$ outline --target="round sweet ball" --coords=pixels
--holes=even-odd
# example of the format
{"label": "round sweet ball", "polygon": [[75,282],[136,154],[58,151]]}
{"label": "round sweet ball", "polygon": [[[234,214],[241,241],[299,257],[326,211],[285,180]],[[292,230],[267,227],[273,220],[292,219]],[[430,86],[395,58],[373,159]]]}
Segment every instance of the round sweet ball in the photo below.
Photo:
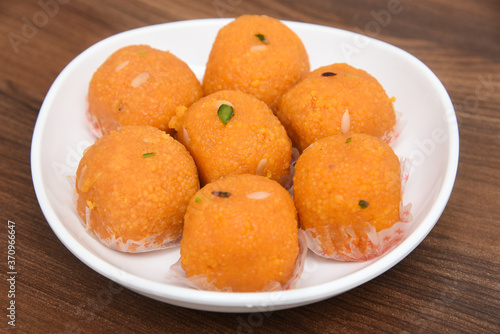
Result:
{"label": "round sweet ball", "polygon": [[308,56],[305,48],[299,37],[289,28],[277,19],[266,16],[252,15],[243,15],[221,28],[212,47],[207,64],[203,82],[203,88],[206,95],[222,90],[241,90],[255,96],[266,103],[274,110],[277,106],[280,96],[308,73],[310,69]]}
{"label": "round sweet ball", "polygon": [[197,164],[202,184],[214,181],[231,174],[251,174],[262,175],[279,182],[281,178],[288,175],[292,153],[291,142],[284,128],[268,106],[253,96],[240,91],[219,91],[201,99],[172,119],[171,125],[177,129],[177,139],[187,147]]}
{"label": "round sweet ball", "polygon": [[210,289],[237,292],[253,292],[282,287],[291,278],[295,268],[299,251],[297,215],[291,195],[276,182],[261,176],[240,174],[229,176],[204,186],[190,201],[186,214],[183,236],[181,242],[181,266],[185,270],[187,278],[204,279]]}
{"label": "round sweet ball", "polygon": [[125,125],[149,125],[173,134],[172,130],[168,128],[168,123],[174,114],[177,107],[190,105],[204,95],[200,83],[187,64],[169,52],[156,49],[146,45],[132,45],[120,49],[113,53],[94,73],[89,85],[88,98],[90,119],[98,133],[107,134]]}
{"label": "round sweet ball", "polygon": [[319,139],[338,134],[349,133],[365,133],[381,138],[392,130],[396,122],[396,117],[393,105],[393,98],[389,98],[381,84],[372,76],[364,70],[358,69],[344,63],[339,63],[318,68],[309,74],[282,97],[277,114],[280,120],[285,127],[294,145],[301,151],[311,144]]}
{"label": "round sweet ball", "polygon": [[188,151],[168,134],[156,128],[148,126],[127,126],[103,136],[86,150],[80,162],[76,175],[77,211],[89,231],[108,247],[125,252],[134,252],[154,250],[163,248],[180,237],[183,224],[183,218],[190,197],[199,190],[199,182],[195,164]]}
{"label": "round sweet ball", "polygon": [[400,220],[401,184],[399,159],[387,143],[371,135],[354,133],[349,135],[334,135],[315,142],[304,151],[297,161],[295,168],[293,195],[301,227],[315,237],[321,249],[321,253],[329,257],[346,260],[365,260],[373,257],[371,240],[367,232],[371,230],[377,232],[389,228]]}

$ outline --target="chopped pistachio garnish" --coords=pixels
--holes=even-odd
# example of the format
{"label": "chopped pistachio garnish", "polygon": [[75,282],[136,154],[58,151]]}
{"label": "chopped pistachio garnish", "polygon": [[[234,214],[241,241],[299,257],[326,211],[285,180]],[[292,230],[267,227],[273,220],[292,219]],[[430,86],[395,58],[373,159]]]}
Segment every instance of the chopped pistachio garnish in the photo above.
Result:
{"label": "chopped pistachio garnish", "polygon": [[231,196],[231,193],[217,190],[215,191],[214,191],[211,193],[215,196],[226,198]]}
{"label": "chopped pistachio garnish", "polygon": [[255,34],[256,37],[259,38],[260,41],[266,44],[269,44],[269,40],[262,34],[258,33],[260,34]]}
{"label": "chopped pistachio garnish", "polygon": [[345,73],[345,76],[348,77],[359,78],[359,76],[354,75],[347,73]]}
{"label": "chopped pistachio garnish", "polygon": [[221,104],[219,108],[218,109],[218,116],[221,121],[225,126],[233,116],[234,114],[234,110],[232,106],[225,104]]}
{"label": "chopped pistachio garnish", "polygon": [[364,200],[360,200],[358,203],[361,208],[362,209],[366,209],[369,205],[369,203],[368,202]]}
{"label": "chopped pistachio garnish", "polygon": [[143,158],[146,158],[151,157],[156,155],[156,152],[148,152],[150,153],[145,153],[143,154]]}
{"label": "chopped pistachio garnish", "polygon": [[350,137],[346,139],[345,143],[350,143],[352,139],[351,137]]}
{"label": "chopped pistachio garnish", "polygon": [[202,197],[203,196],[197,196],[195,199],[195,203],[199,203],[201,201]]}
{"label": "chopped pistachio garnish", "polygon": [[141,55],[145,55],[145,51],[144,50],[140,50],[139,52]]}
{"label": "chopped pistachio garnish", "polygon": [[325,72],[321,74],[321,75],[325,77],[334,76],[337,74],[333,72]]}

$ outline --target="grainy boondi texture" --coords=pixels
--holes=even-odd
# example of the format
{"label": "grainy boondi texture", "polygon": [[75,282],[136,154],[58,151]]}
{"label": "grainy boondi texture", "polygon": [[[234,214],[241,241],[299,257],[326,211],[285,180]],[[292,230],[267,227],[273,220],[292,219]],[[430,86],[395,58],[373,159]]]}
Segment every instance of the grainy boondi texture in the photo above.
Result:
{"label": "grainy boondi texture", "polygon": [[88,148],[80,162],[76,175],[77,207],[81,219],[85,222],[88,229],[109,247],[128,252],[152,250],[161,248],[167,243],[175,240],[181,235],[183,219],[188,200],[200,188],[195,163],[186,149],[169,135],[158,129],[148,126],[127,126],[98,139],[94,145]]}
{"label": "grainy boondi texture", "polygon": [[[202,183],[207,183],[231,174],[252,174],[263,175],[277,181],[288,175],[290,162],[292,153],[290,141],[283,126],[267,105],[253,96],[240,91],[229,91],[225,90],[214,93],[199,100],[186,110],[179,110],[178,116],[173,118],[171,126],[176,127],[178,140],[185,145],[192,155],[197,165]],[[224,124],[219,117],[218,110],[223,103],[234,109],[234,115]]]}
{"label": "grainy boondi texture", "polygon": [[[319,140],[308,147],[298,159],[295,169],[293,194],[301,226],[305,230],[319,227],[332,226],[331,233],[324,229],[318,230],[317,237],[324,247],[323,252],[329,255],[338,250],[364,253],[370,240],[365,231],[369,223],[379,231],[390,227],[400,220],[401,184],[399,159],[388,144],[378,138],[364,134],[350,134],[348,135],[335,135]],[[348,238],[353,232],[356,238]]]}
{"label": "grainy boondi texture", "polygon": [[290,279],[294,270],[299,250],[297,214],[290,194],[276,182],[261,176],[241,174],[228,176],[205,186],[191,198],[185,217],[183,237],[181,241],[181,263],[188,276],[206,275],[207,281],[212,283],[218,289],[239,292],[261,291],[276,282],[283,285]]}
{"label": "grainy boondi texture", "polygon": [[104,135],[125,125],[150,125],[173,134],[172,130],[168,128],[168,123],[174,114],[177,107],[190,105],[203,95],[200,83],[186,63],[168,51],[159,50],[146,45],[131,45],[115,51],[95,72],[89,85],[88,101],[89,105],[89,112],[93,123]]}
{"label": "grainy boondi texture", "polygon": [[280,96],[300,79],[309,72],[310,67],[307,52],[300,38],[284,24],[274,18],[256,15],[242,15],[220,30],[211,50],[203,82],[203,87],[205,95],[226,89],[238,89],[253,95],[265,102],[274,110],[277,106]]}
{"label": "grainy boondi texture", "polygon": [[318,68],[309,74],[282,97],[277,114],[280,120],[285,127],[295,146],[301,151],[317,140],[331,135],[349,132],[364,133],[380,137],[389,132],[394,126],[396,122],[396,117],[393,106],[393,100],[389,98],[384,89],[376,79],[364,70],[356,68],[344,63],[339,63]]}

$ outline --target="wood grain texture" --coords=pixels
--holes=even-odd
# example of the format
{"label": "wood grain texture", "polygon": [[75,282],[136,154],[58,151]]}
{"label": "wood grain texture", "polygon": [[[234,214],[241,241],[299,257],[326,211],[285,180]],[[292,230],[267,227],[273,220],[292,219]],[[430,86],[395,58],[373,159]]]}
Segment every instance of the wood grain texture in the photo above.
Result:
{"label": "wood grain texture", "polygon": [[[15,220],[17,237],[17,309],[16,330],[20,333],[355,333],[500,333],[500,171],[500,2],[496,0],[467,1],[425,0],[400,0],[403,11],[391,16],[390,22],[373,36],[410,52],[431,68],[445,85],[455,106],[460,130],[460,160],[456,183],[448,205],[438,223],[428,236],[410,255],[389,271],[369,282],[339,296],[314,304],[290,310],[251,314],[223,314],[184,309],[152,300],[120,287],[87,267],[68,251],[52,232],[39,207],[32,185],[30,167],[30,147],[33,128],[43,99],[53,81],[66,64],[91,45],[116,33],[143,26],[181,20],[215,17],[233,17],[243,14],[265,14],[281,19],[320,24],[368,34],[365,26],[374,19],[373,13],[387,8],[389,1],[266,0],[166,1],[142,0],[64,1],[53,16],[16,50],[7,37],[11,31],[20,35],[24,18],[31,20],[42,10],[37,0],[8,1],[4,0],[0,2],[0,191],[1,232],[0,249],[6,250],[7,220]],[[0,329],[8,329],[5,314],[7,283],[3,278],[0,287]],[[0,266],[4,278],[6,265],[4,259]]]}

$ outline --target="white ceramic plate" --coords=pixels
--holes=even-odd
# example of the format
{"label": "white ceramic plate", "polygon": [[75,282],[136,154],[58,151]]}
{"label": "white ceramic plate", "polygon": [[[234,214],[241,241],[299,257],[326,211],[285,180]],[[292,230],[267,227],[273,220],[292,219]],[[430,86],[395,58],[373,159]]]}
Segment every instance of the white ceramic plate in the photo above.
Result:
{"label": "white ceramic plate", "polygon": [[179,248],[149,253],[125,254],[107,248],[88,235],[80,222],[73,204],[73,191],[70,180],[74,174],[83,150],[94,141],[86,125],[85,115],[87,87],[93,73],[108,56],[121,47],[132,44],[148,44],[156,48],[167,50],[187,62],[201,80],[211,46],[219,29],[230,19],[209,19],[177,22],[140,28],[115,35],[94,45],[75,58],[59,75],[50,89],[41,108],[33,135],[31,156],[32,174],[37,197],[46,219],[57,236],[72,253],[94,270],[114,281],[141,294],[175,305],[204,310],[228,312],[252,312],[277,310],[308,304],[337,295],[362,284],[383,273],[408,255],[426,236],[437,222],[445,207],[454,183],[458,162],[459,140],[457,123],[453,107],[445,88],[428,67],[408,53],[383,42],[350,32],[323,26],[293,22],[284,22],[301,37],[309,54],[312,69],[337,62],[345,62],[368,71],[380,81],[389,95],[397,97],[395,108],[402,113],[403,131],[394,148],[398,155],[413,159],[413,165],[403,201],[414,205],[412,211],[414,218],[407,237],[393,250],[374,260],[358,263],[335,262],[320,258],[309,252],[298,288],[286,291],[258,293],[223,293],[194,290],[169,281],[166,277],[169,267],[179,259]]}

